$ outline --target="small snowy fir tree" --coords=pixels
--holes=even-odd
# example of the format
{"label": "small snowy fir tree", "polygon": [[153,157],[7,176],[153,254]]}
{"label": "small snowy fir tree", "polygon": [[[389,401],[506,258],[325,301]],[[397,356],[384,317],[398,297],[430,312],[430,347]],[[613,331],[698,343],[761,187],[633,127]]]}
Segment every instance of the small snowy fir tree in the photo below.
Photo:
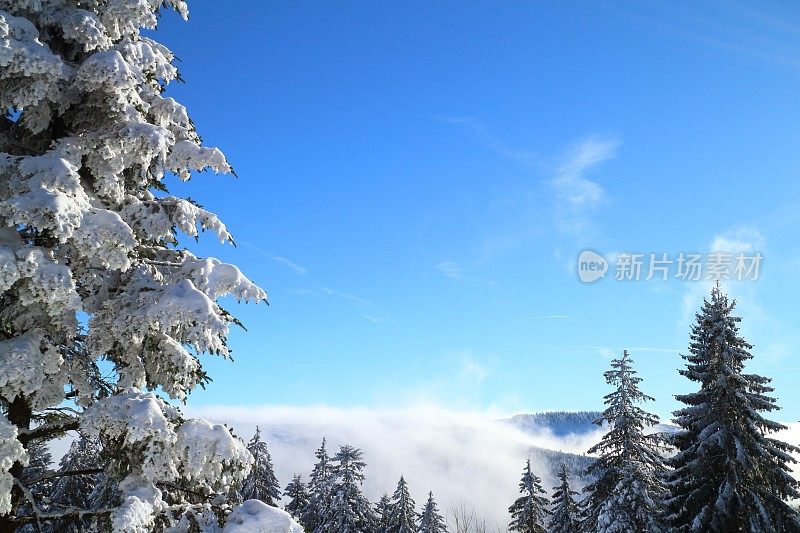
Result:
{"label": "small snowy fir tree", "polygon": [[[161,12],[172,9],[188,19],[187,5],[181,0],[0,0],[0,109],[8,111],[0,119],[0,447],[0,531],[12,531],[25,525],[99,516],[110,531],[141,532],[188,523],[209,525],[228,510],[224,496],[245,477],[253,458],[227,427],[187,418],[153,390],[183,402],[193,389],[209,380],[198,359],[203,353],[227,357],[229,326],[238,322],[216,302],[225,295],[241,301],[263,301],[267,295],[234,266],[212,258],[199,258],[179,244],[181,234],[196,239],[200,230],[212,230],[224,243],[232,240],[223,223],[213,214],[190,200],[170,195],[166,189],[172,179],[189,180],[195,171],[231,172],[231,168],[219,149],[203,147],[186,108],[164,93],[169,83],[178,78],[174,53],[151,37]],[[21,478],[31,443],[47,441],[77,429],[102,443],[104,472],[120,493],[113,508],[48,510]],[[99,360],[112,367],[109,380],[99,379]],[[72,409],[59,409],[68,401]]]}
{"label": "small snowy fir tree", "polygon": [[283,494],[290,500],[283,508],[292,515],[295,519],[299,519],[302,515],[302,513],[308,504],[309,499],[309,495],[307,491],[306,486],[299,474],[295,474],[291,481],[286,487]]}
{"label": "small snowy fir tree", "polygon": [[[99,483],[102,470],[98,461],[100,451],[98,442],[81,436],[70,444],[70,448],[59,462],[59,474],[70,473],[70,475],[63,475],[58,478],[52,489],[50,498],[53,509],[67,509],[71,507],[89,509],[93,507],[91,498],[92,494]],[[75,518],[67,521],[56,521],[51,524],[53,531],[62,531],[67,532],[88,530],[92,522],[88,520]]]}
{"label": "small snowy fir tree", "polygon": [[411,497],[407,483],[402,475],[391,500],[388,529],[389,533],[413,533],[416,528],[417,515],[415,509],[415,503]]}
{"label": "small snowy fir tree", "polygon": [[363,494],[361,488],[364,478],[363,470],[366,465],[361,450],[348,445],[343,445],[333,459],[335,463],[333,470],[333,488],[331,500],[320,526],[314,531],[322,533],[367,533],[373,531],[377,522],[370,502]]}
{"label": "small snowy fir tree", "polygon": [[444,519],[439,513],[439,511],[434,499],[432,491],[429,495],[419,519],[419,526],[417,531],[420,533],[447,533]]}
{"label": "small snowy fir tree", "polygon": [[661,454],[664,444],[660,434],[644,432],[658,423],[658,417],[643,410],[637,404],[654,399],[638,390],[641,380],[633,368],[633,362],[626,350],[621,358],[611,360],[611,369],[604,373],[605,381],[615,389],[605,397],[604,402],[607,407],[596,423],[600,425],[607,424],[609,429],[598,444],[592,447],[587,453],[600,455],[587,470],[589,474],[597,478],[585,488],[585,525],[587,530],[600,533],[625,532],[651,532],[659,530],[659,505],[664,493],[662,479],[665,469]]}
{"label": "small snowy fir tree", "polygon": [[[52,488],[53,474],[51,467],[52,457],[45,442],[30,442],[27,449],[29,460],[22,473],[21,480],[28,489],[34,500],[39,503],[38,508],[50,510],[49,496]],[[20,506],[17,511],[17,515],[24,516],[31,514],[32,509],[30,501]],[[32,533],[37,530],[32,523],[18,529],[18,533]]]}
{"label": "small snowy fir tree", "polygon": [[316,450],[315,455],[317,460],[310,475],[310,479],[308,487],[309,497],[308,503],[303,510],[301,524],[308,533],[315,532],[321,523],[329,505],[333,488],[333,465],[326,449],[326,439],[323,438],[320,448]]}
{"label": "small snowy fir tree", "polygon": [[23,470],[22,478],[26,485],[29,486],[31,491],[39,495],[49,495],[52,484],[50,476],[54,473],[51,468],[52,460],[51,454],[46,443],[42,442],[31,442],[27,448],[28,458],[28,463]]}
{"label": "small snowy fir tree", "polygon": [[275,506],[280,497],[280,486],[275,474],[266,442],[261,437],[260,430],[257,425],[255,434],[247,445],[247,449],[253,457],[254,461],[250,471],[242,486],[241,495],[243,500],[256,499],[260,500],[268,505]]}
{"label": "small snowy fir tree", "polygon": [[710,300],[705,300],[692,328],[689,354],[683,356],[688,365],[680,373],[699,386],[699,391],[675,397],[687,406],[675,412],[675,421],[682,429],[674,437],[673,442],[678,451],[670,462],[674,469],[666,475],[670,495],[667,504],[667,520],[671,530],[682,532],[731,532],[735,531],[790,532],[800,531],[800,520],[797,510],[787,504],[787,500],[800,498],[797,481],[791,476],[789,464],[795,462],[788,453],[798,453],[797,448],[766,435],[786,428],[763,417],[762,413],[778,409],[768,378],[743,373],[745,363],[751,359],[750,346],[739,334],[740,317],[732,316],[736,301],[730,302],[718,285],[712,291]]}
{"label": "small snowy fir tree", "polygon": [[541,485],[541,479],[532,472],[530,459],[528,459],[519,485],[519,491],[522,495],[508,508],[511,516],[511,521],[509,525],[509,530],[524,533],[546,533],[547,518],[550,513],[548,509],[549,501],[545,496],[546,492]]}
{"label": "small snowy fir tree", "polygon": [[570,473],[566,464],[562,463],[559,469],[557,476],[560,482],[553,490],[551,511],[552,515],[549,532],[552,533],[580,533],[582,520],[580,506],[576,498],[578,492],[571,489],[570,482]]}
{"label": "small snowy fir tree", "polygon": [[387,533],[389,529],[391,509],[391,500],[388,494],[383,494],[379,501],[375,504],[376,528],[376,533]]}
{"label": "small snowy fir tree", "polygon": [[[120,505],[122,497],[117,483],[104,472],[98,475],[99,479],[97,483],[89,497],[89,509],[93,511],[97,511],[116,507]],[[89,531],[111,531],[112,527],[111,516],[101,513],[99,513],[91,517],[94,528]],[[80,521],[72,520],[73,525]],[[59,524],[56,521],[54,525]]]}

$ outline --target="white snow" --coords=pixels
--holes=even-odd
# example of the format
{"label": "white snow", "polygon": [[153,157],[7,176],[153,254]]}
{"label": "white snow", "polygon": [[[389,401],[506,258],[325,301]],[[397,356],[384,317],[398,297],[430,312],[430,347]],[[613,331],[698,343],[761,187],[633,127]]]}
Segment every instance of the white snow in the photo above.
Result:
{"label": "white snow", "polygon": [[8,473],[10,469],[16,461],[21,461],[24,465],[27,461],[27,456],[23,447],[17,438],[17,428],[10,423],[6,417],[0,414],[0,514],[8,513],[11,509],[11,500],[10,495],[13,482],[13,477]]}
{"label": "white snow", "polygon": [[59,372],[62,361],[61,355],[45,341],[42,331],[32,330],[11,339],[0,341],[0,396],[12,400],[21,395],[32,397],[33,403],[39,407],[48,407],[59,403],[63,396],[63,383],[53,377]]}
{"label": "white snow", "polygon": [[182,477],[192,480],[200,490],[204,489],[210,492],[223,491],[232,484],[243,480],[250,468],[253,459],[242,441],[233,437],[227,427],[219,424],[213,424],[203,419],[189,419],[177,429],[176,449],[181,465]]}
{"label": "white snow", "polygon": [[294,521],[287,512],[277,508],[269,506],[258,500],[247,500],[235,509],[229,516],[223,531],[225,533],[303,533],[302,527]]}

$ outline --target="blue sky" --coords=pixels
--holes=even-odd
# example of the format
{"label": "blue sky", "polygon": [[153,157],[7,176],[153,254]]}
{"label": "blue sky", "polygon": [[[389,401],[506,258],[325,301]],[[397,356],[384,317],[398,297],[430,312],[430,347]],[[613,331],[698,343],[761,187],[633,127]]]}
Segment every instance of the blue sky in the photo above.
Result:
{"label": "blue sky", "polygon": [[764,254],[760,280],[730,284],[729,291],[740,300],[744,334],[755,346],[751,370],[773,377],[785,421],[800,418],[800,345],[794,301],[800,294],[800,97],[800,6],[789,2],[669,4],[665,2],[607,3],[250,2],[234,5],[196,0],[188,24],[173,15],[164,16],[156,36],[176,52],[186,84],[171,86],[169,94],[186,105],[206,143],[223,149],[240,177],[199,175],[187,185],[170,182],[172,192],[187,195],[220,214],[237,240],[237,248],[217,246],[210,235],[191,248],[235,263],[270,293],[271,307],[228,304],[249,329],[231,336],[235,363],[203,359],[215,382],[192,396],[191,404],[392,405],[426,400],[457,409],[516,411],[599,408],[606,389],[602,376],[612,354],[629,348],[661,415],[677,407],[671,395],[691,389],[678,373],[693,311],[698,307],[707,284],[680,280],[580,283],[574,268],[579,251],[702,252],[733,246]]}

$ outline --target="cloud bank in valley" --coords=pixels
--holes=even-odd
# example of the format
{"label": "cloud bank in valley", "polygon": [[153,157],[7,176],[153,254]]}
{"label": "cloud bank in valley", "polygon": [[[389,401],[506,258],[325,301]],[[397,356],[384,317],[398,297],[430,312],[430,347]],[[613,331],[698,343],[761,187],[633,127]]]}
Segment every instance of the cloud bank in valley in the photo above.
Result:
{"label": "cloud bank in valley", "polygon": [[[331,455],[341,444],[348,443],[363,449],[367,466],[364,490],[373,502],[385,492],[391,494],[400,476],[404,474],[419,507],[429,491],[433,491],[443,513],[449,513],[451,508],[466,505],[491,524],[506,525],[507,508],[517,496],[517,484],[525,461],[533,446],[572,453],[582,454],[603,435],[601,430],[583,435],[554,436],[547,428],[529,434],[500,421],[496,413],[454,411],[431,405],[418,406],[393,409],[265,406],[259,407],[216,406],[188,409],[190,416],[199,416],[230,425],[240,437],[248,441],[259,424],[269,445],[278,478],[283,485],[297,472],[307,477],[314,462],[313,454],[323,437],[327,438]],[[547,489],[556,484],[549,474],[549,465],[539,464],[534,466],[540,474]]]}
{"label": "cloud bank in valley", "polygon": [[[485,518],[490,525],[498,524],[502,529],[507,521],[507,508],[517,496],[517,485],[524,462],[534,447],[581,455],[601,438],[604,430],[599,428],[591,433],[556,435],[546,428],[525,432],[500,420],[504,415],[494,412],[456,411],[429,404],[397,409],[276,406],[217,406],[184,408],[185,414],[205,418],[231,426],[239,437],[249,440],[258,424],[265,434],[278,478],[283,487],[296,472],[307,478],[315,460],[313,454],[324,436],[332,456],[341,444],[347,443],[363,448],[367,465],[364,489],[369,498],[375,502],[384,492],[391,494],[400,476],[404,474],[419,508],[432,489],[443,514],[449,515],[454,507],[474,508],[476,516]],[[548,491],[556,484],[549,474],[552,465],[542,464],[541,455],[533,454],[534,468],[543,479],[543,485]],[[785,423],[790,428],[773,436],[791,444],[800,445],[800,423]],[[64,438],[53,444],[52,451],[56,463],[67,449],[71,438]],[[795,464],[792,471],[800,479],[800,464]]]}

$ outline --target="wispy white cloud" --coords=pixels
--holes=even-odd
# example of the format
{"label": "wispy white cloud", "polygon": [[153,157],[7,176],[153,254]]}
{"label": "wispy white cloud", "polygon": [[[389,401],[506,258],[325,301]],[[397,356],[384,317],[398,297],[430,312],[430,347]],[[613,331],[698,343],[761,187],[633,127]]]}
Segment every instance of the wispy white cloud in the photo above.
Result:
{"label": "wispy white cloud", "polygon": [[638,353],[656,353],[679,354],[680,348],[645,346],[636,346],[632,347],[624,346],[614,347],[595,345],[565,345],[563,346],[554,346],[553,349],[565,349],[567,350],[594,353],[606,359],[611,359],[622,355],[623,350],[626,350],[634,356]]}
{"label": "wispy white cloud", "polygon": [[319,295],[319,291],[310,288],[302,287],[296,287],[292,288],[285,289],[287,293],[297,296],[314,296]]}
{"label": "wispy white cloud", "polygon": [[[355,307],[359,309],[373,307],[372,302],[365,298],[351,293],[342,291],[317,283],[312,279],[308,279],[308,269],[286,257],[273,254],[249,242],[241,243],[263,257],[264,257],[275,263],[287,268],[299,276],[303,277],[306,283],[310,285],[305,287],[294,287],[286,289],[286,292],[295,296],[310,297],[323,295],[340,299],[348,302]],[[377,313],[365,313],[360,316],[371,323],[378,323],[384,319]]]}
{"label": "wispy white cloud", "polygon": [[556,225],[561,231],[576,236],[583,234],[589,226],[589,217],[606,198],[606,192],[599,183],[588,178],[587,174],[595,167],[615,157],[620,143],[618,137],[607,137],[591,136],[575,143],[567,149],[556,172],[556,176],[549,180],[548,184],[554,195],[554,200]]}
{"label": "wispy white cloud", "polygon": [[474,355],[471,350],[465,350],[458,354],[457,353],[460,365],[459,374],[462,379],[470,380],[474,380],[478,382],[483,382],[489,374],[489,371],[485,364],[479,361]]}
{"label": "wispy white cloud", "polygon": [[738,253],[747,253],[760,251],[764,244],[764,237],[758,229],[752,226],[740,226],[730,231],[715,236],[710,247],[710,252],[725,252],[733,254]]}
{"label": "wispy white cloud", "polygon": [[[737,226],[732,229],[715,234],[707,248],[708,254],[717,252],[735,255],[742,253],[762,252],[766,241],[758,228],[751,226]],[[739,312],[748,315],[748,321],[760,321],[766,316],[763,309],[757,302],[758,281],[740,281],[720,279],[720,282],[724,289],[732,293],[736,298]],[[704,298],[708,297],[716,280],[711,278],[686,283],[686,287],[682,299],[682,315],[678,326],[682,329],[687,328],[694,320],[695,313],[700,309]]]}
{"label": "wispy white cloud", "polygon": [[747,4],[736,2],[723,2],[718,4],[722,9],[710,14],[706,4],[683,3],[679,9],[671,2],[648,2],[645,9],[638,7],[629,8],[619,3],[607,3],[608,7],[627,17],[639,25],[646,25],[663,33],[726,52],[755,62],[769,65],[775,68],[797,72],[800,67],[796,52],[800,34],[800,27],[793,21],[775,19],[763,10],[750,8]]}
{"label": "wispy white cloud", "polygon": [[416,372],[419,377],[414,384],[391,398],[378,398],[377,401],[396,402],[403,404],[414,404],[422,402],[433,402],[437,404],[465,410],[481,409],[490,401],[499,409],[507,410],[519,405],[509,396],[496,397],[497,376],[496,371],[504,362],[493,353],[480,353],[470,348],[449,351],[437,356],[430,356],[412,363],[417,366]]}
{"label": "wispy white cloud", "polygon": [[596,349],[598,354],[605,359],[613,359],[618,353],[614,349],[607,347],[597,347]]}
{"label": "wispy white cloud", "polygon": [[[471,117],[437,117],[440,121],[463,127],[479,137],[487,148],[504,157],[536,168],[543,178],[509,186],[508,190],[497,192],[487,204],[486,222],[475,262],[479,264],[505,253],[528,246],[555,233],[570,236],[582,241],[598,232],[597,224],[593,224],[592,217],[608,197],[602,185],[590,176],[601,164],[615,157],[621,142],[617,135],[590,135],[571,143],[559,155],[543,157],[530,150],[513,150],[499,140],[481,123]],[[451,261],[445,261],[437,266],[446,276],[463,282],[466,278],[461,266]]]}
{"label": "wispy white cloud", "polygon": [[273,261],[286,267],[292,270],[299,275],[304,275],[308,272],[306,268],[296,263],[285,257],[267,254],[267,257]]}
{"label": "wispy white cloud", "polygon": [[350,293],[344,292],[328,287],[318,285],[313,287],[299,287],[285,289],[287,293],[297,296],[305,297],[326,296],[337,298],[348,302],[357,308],[372,307],[372,302],[367,299]]}
{"label": "wispy white cloud", "polygon": [[661,353],[678,354],[681,350],[681,348],[671,348],[649,347],[632,347],[627,350],[632,353],[638,352],[642,352]]}
{"label": "wispy white cloud", "polygon": [[512,317],[511,320],[538,320],[559,319],[569,319],[572,317],[569,315],[533,315],[535,316],[530,316]]}
{"label": "wispy white cloud", "polygon": [[444,261],[436,264],[436,269],[438,270],[447,277],[451,279],[460,281],[463,279],[462,274],[462,268],[455,263],[451,261]]}
{"label": "wispy white cloud", "polygon": [[490,278],[476,277],[469,276],[464,273],[464,268],[456,262],[450,261],[443,261],[435,265],[435,269],[442,273],[446,277],[452,280],[462,283],[467,283],[474,286],[491,287],[497,287],[499,283],[495,280]]}
{"label": "wispy white cloud", "polygon": [[340,291],[329,287],[321,286],[315,287],[323,294],[340,298],[348,301],[359,307],[371,306],[371,302],[365,298],[349,293]]}
{"label": "wispy white cloud", "polygon": [[511,148],[504,142],[491,133],[486,126],[477,120],[471,117],[440,117],[435,117],[438,121],[459,126],[474,134],[483,145],[497,154],[503,157],[525,165],[530,165],[538,162],[539,158],[536,153],[528,150]]}
{"label": "wispy white cloud", "polygon": [[308,271],[306,268],[285,257],[273,254],[249,242],[242,242],[243,245],[253,250],[262,256],[274,262],[291,270],[296,274],[302,276],[306,275]]}

